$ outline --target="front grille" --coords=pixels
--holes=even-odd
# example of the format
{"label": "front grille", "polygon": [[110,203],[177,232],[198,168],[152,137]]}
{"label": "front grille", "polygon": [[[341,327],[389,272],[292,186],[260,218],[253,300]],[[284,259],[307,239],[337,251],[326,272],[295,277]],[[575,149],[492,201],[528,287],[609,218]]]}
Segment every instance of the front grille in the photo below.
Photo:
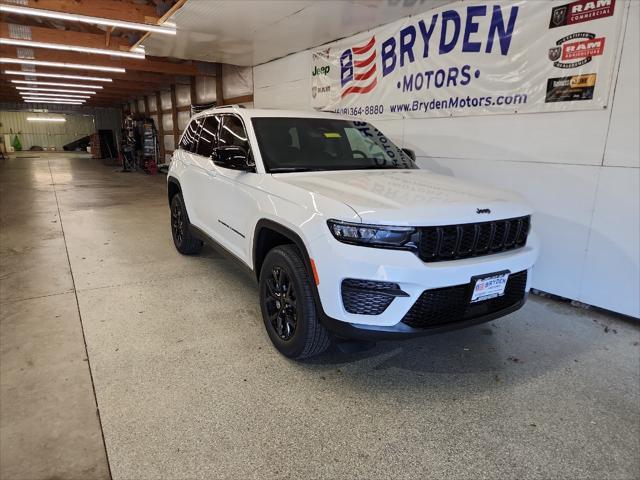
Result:
{"label": "front grille", "polygon": [[505,288],[505,292],[503,296],[475,303],[470,303],[474,283],[429,290],[425,290],[407,313],[402,320],[405,324],[415,328],[428,328],[475,318],[504,310],[520,302],[524,297],[527,279],[527,272],[524,271],[510,275]]}
{"label": "front grille", "polygon": [[468,258],[511,250],[522,247],[526,244],[527,238],[530,228],[530,216],[486,222],[446,226],[422,227],[418,229],[420,235],[418,253],[421,259],[426,262],[432,262]]}
{"label": "front grille", "polygon": [[377,281],[353,279],[345,279],[342,283],[342,299],[344,307],[346,311],[353,314],[370,315],[377,315],[382,314],[394,299],[394,295],[387,293],[390,290],[399,290],[399,285],[395,283]]}

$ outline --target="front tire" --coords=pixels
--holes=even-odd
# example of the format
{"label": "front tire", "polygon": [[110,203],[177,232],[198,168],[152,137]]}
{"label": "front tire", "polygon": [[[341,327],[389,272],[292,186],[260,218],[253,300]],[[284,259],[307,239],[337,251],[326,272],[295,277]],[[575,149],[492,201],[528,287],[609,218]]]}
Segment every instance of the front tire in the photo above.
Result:
{"label": "front tire", "polygon": [[203,243],[198,239],[192,236],[190,229],[190,224],[184,201],[180,193],[176,193],[171,200],[171,227],[172,235],[175,247],[181,254],[188,255],[198,254],[201,251]]}
{"label": "front tire", "polygon": [[330,336],[325,327],[320,323],[313,295],[311,280],[298,249],[292,245],[281,245],[269,251],[263,263],[260,274],[259,286],[261,310],[265,327],[274,346],[285,356],[294,359],[300,359],[322,354],[330,345]]}

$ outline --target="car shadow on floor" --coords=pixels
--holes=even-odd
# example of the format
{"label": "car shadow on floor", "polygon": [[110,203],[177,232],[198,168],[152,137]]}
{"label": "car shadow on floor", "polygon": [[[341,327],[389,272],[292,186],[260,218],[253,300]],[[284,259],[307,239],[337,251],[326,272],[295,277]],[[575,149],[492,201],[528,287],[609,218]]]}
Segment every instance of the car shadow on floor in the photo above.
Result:
{"label": "car shadow on floor", "polygon": [[[458,330],[401,341],[383,341],[372,344],[353,342],[334,342],[328,351],[319,356],[299,361],[291,361],[290,365],[308,375],[328,379],[335,379],[334,372],[354,387],[371,388],[440,388],[450,391],[458,385],[465,390],[482,391],[510,384],[525,383],[555,370],[578,368],[579,359],[595,348],[601,348],[602,332],[592,321],[591,314],[586,316],[573,308],[554,301],[533,297],[522,309],[508,316],[486,323]],[[256,284],[249,274],[230,259],[224,272],[257,294]],[[220,255],[214,249],[206,248],[206,254],[215,258]],[[262,323],[258,309],[255,309],[256,322]],[[265,341],[268,337],[264,331]]]}
{"label": "car shadow on floor", "polygon": [[[591,350],[602,348],[605,334],[598,328],[592,326],[590,320],[582,323],[581,333],[571,336],[570,325],[556,330],[553,325],[563,316],[547,314],[550,307],[531,301],[525,309],[503,318],[469,328],[403,341],[381,342],[357,352],[345,352],[335,345],[321,356],[298,362],[298,368],[327,377],[327,373],[337,371],[343,379],[340,385],[348,384],[355,390],[381,389],[386,391],[408,389],[454,396],[463,392],[476,394],[519,384],[525,384],[557,371],[574,375],[583,375],[582,362],[588,362]],[[575,322],[576,318],[565,314],[567,320]]]}

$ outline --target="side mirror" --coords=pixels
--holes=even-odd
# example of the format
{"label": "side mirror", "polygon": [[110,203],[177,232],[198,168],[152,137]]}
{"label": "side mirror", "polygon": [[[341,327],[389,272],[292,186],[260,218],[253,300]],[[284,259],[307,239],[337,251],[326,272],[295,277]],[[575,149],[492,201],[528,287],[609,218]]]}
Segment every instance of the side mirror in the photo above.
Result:
{"label": "side mirror", "polygon": [[223,146],[214,150],[212,157],[212,161],[217,165],[221,167],[226,168],[243,171],[253,171],[255,166],[248,153],[242,146]]}
{"label": "side mirror", "polygon": [[416,161],[416,155],[414,150],[407,148],[402,148],[402,151],[414,161]]}

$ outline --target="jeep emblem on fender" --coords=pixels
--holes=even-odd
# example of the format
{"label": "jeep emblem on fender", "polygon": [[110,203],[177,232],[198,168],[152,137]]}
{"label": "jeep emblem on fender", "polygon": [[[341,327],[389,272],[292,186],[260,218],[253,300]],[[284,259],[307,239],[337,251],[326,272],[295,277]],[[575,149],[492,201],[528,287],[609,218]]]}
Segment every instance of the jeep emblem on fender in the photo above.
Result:
{"label": "jeep emblem on fender", "polygon": [[477,208],[476,213],[479,214],[490,214],[491,212],[491,210],[487,208],[483,209]]}

